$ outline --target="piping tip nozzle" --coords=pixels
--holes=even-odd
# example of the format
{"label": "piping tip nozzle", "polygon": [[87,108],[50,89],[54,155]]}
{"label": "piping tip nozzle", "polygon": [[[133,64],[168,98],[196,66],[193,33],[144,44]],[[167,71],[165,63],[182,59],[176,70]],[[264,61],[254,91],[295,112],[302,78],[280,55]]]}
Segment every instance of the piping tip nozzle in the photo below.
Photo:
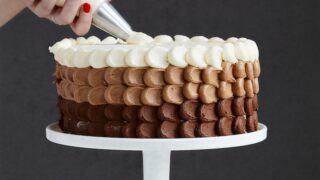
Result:
{"label": "piping tip nozzle", "polygon": [[94,25],[98,28],[110,34],[111,35],[124,40],[127,40],[132,32],[133,32],[130,26],[126,21],[111,4],[107,1],[106,1],[100,5],[96,10],[93,15],[93,25]]}

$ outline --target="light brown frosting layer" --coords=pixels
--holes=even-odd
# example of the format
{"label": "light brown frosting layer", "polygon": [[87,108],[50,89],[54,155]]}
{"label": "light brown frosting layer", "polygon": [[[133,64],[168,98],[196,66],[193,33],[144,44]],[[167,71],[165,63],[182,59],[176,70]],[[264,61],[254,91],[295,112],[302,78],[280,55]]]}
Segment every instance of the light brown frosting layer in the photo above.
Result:
{"label": "light brown frosting layer", "polygon": [[84,102],[88,102],[93,105],[108,104],[119,104],[131,106],[139,106],[144,105],[155,106],[159,106],[165,102],[175,104],[181,104],[186,100],[193,100],[208,104],[216,102],[222,99],[228,99],[234,97],[254,97],[254,95],[259,93],[259,85],[258,78],[261,72],[259,61],[251,62],[240,62],[233,64],[226,62],[222,64],[223,70],[217,70],[211,67],[201,69],[191,66],[187,66],[186,68],[182,68],[171,66],[165,69],[147,68],[112,68],[110,67],[98,69],[90,68],[69,68],[61,65],[57,65],[55,74],[58,94],[65,98],[79,103]]}

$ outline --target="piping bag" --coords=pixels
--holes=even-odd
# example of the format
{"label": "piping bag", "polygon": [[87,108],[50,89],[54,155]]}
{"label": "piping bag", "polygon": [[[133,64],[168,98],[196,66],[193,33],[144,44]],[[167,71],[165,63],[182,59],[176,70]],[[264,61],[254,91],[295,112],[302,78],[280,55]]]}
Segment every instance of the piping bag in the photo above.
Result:
{"label": "piping bag", "polygon": [[[82,0],[83,4],[85,2],[90,2],[93,7],[93,22],[92,20],[93,25],[105,32],[106,32],[115,37],[125,40],[127,40],[132,32],[133,32],[130,26],[127,22],[118,12],[109,2],[108,0]],[[66,0],[58,0],[57,4],[55,5],[60,6],[60,7],[64,5],[65,1]]]}

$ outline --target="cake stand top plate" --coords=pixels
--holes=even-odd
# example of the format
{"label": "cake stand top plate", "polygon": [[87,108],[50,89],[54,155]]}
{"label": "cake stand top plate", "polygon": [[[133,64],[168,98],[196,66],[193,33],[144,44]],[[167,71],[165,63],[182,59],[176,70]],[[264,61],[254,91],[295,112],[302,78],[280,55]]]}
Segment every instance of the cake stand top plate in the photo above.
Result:
{"label": "cake stand top plate", "polygon": [[68,134],[63,132],[58,125],[58,123],[54,123],[47,126],[46,131],[46,136],[49,141],[59,144],[68,146],[86,148],[94,149],[117,150],[147,151],[162,150],[176,151],[189,150],[196,150],[215,149],[228,148],[248,145],[257,143],[262,141],[266,139],[267,135],[267,128],[264,124],[259,124],[258,131],[244,134],[228,136],[222,136],[203,138],[188,138],[166,139],[152,139],[118,138],[101,137],[87,136]]}

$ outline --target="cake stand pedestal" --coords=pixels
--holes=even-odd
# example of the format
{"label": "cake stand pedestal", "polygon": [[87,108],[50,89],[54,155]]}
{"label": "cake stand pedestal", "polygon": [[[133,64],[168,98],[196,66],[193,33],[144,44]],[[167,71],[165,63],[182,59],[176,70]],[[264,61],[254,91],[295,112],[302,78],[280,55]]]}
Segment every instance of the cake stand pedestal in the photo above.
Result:
{"label": "cake stand pedestal", "polygon": [[46,136],[49,141],[59,144],[69,146],[94,149],[115,150],[122,150],[143,151],[143,170],[144,180],[169,180],[170,174],[170,159],[171,151],[195,150],[216,149],[244,146],[260,142],[266,139],[267,135],[267,127],[260,123],[258,130],[259,131],[238,135],[205,138],[197,138],[163,139],[143,139],[121,138],[98,137],[75,135],[63,133],[57,123],[54,123],[46,127]]}

